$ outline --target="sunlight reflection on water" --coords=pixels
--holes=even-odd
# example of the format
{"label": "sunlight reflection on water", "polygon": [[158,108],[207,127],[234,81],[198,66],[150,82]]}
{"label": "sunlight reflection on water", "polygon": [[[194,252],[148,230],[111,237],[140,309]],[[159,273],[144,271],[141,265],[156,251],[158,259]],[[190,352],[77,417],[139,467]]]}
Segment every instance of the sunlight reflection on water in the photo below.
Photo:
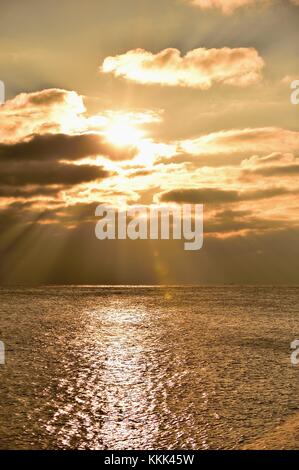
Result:
{"label": "sunlight reflection on water", "polygon": [[[1,403],[1,448],[116,449],[179,449],[239,448],[244,441],[255,438],[298,408],[296,373],[288,364],[288,344],[295,337],[298,292],[295,288],[278,291],[272,288],[173,288],[167,297],[161,288],[65,288],[8,291],[2,292],[1,315],[5,340],[11,352],[5,370],[2,374]],[[282,315],[280,307],[282,299],[287,307]]]}

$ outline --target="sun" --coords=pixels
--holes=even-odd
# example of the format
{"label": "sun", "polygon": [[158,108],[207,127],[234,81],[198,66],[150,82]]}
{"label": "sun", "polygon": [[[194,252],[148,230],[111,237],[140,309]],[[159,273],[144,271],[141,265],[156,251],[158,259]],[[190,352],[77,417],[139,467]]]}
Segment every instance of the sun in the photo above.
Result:
{"label": "sun", "polygon": [[144,132],[133,122],[126,116],[119,116],[112,119],[107,125],[104,131],[104,133],[108,141],[115,145],[120,146],[126,146],[131,145],[138,146],[144,137]]}

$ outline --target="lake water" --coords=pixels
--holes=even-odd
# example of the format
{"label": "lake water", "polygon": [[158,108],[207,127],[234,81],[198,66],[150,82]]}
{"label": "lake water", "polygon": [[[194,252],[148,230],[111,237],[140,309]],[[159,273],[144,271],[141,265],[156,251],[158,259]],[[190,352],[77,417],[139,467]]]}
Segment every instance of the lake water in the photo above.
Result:
{"label": "lake water", "polygon": [[0,288],[0,338],[6,346],[6,365],[0,365],[0,449],[227,449],[242,448],[298,412],[299,398],[298,390],[299,368],[290,364],[290,343],[299,336],[299,287],[237,287],[80,287]]}

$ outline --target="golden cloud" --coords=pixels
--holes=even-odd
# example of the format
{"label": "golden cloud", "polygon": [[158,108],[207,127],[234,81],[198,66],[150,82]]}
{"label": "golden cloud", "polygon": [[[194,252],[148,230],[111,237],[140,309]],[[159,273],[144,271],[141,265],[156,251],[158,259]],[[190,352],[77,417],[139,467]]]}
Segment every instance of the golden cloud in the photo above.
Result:
{"label": "golden cloud", "polygon": [[43,134],[51,132],[60,132],[69,129],[69,124],[76,125],[80,120],[80,116],[86,111],[82,97],[75,92],[61,89],[48,89],[32,93],[21,93],[14,98],[6,102],[0,109],[0,142],[15,142],[31,134]]}
{"label": "golden cloud", "polygon": [[297,187],[297,180],[299,173],[299,159],[292,154],[288,153],[286,154],[274,153],[264,157],[254,156],[242,162],[241,167],[243,170],[243,176],[246,178],[252,176],[258,176],[276,178],[280,180],[284,179],[288,186],[292,185],[292,181]]}
{"label": "golden cloud", "polygon": [[[186,0],[184,1],[192,5],[200,8],[204,10],[214,9],[218,9],[224,14],[230,15],[236,10],[243,7],[250,6],[266,5],[272,3],[272,0]],[[293,5],[299,5],[299,0],[290,0]]]}
{"label": "golden cloud", "polygon": [[268,3],[267,0],[186,0],[191,4],[199,7],[203,9],[219,9],[225,14],[229,14],[233,13],[237,9],[246,6],[255,5],[264,3]]}
{"label": "golden cloud", "polygon": [[136,49],[120,55],[106,58],[100,70],[104,73],[110,73],[117,77],[121,77],[134,82],[144,84],[157,84],[171,86],[189,87],[203,89],[208,89],[214,84],[222,84],[242,87],[258,83],[262,78],[262,71],[265,62],[254,48],[226,48],[212,49],[200,48],[189,51],[184,57],[178,49],[169,48],[155,54],[143,49]]}
{"label": "golden cloud", "polygon": [[235,129],[222,131],[202,136],[198,138],[182,141],[180,144],[181,149],[189,154],[198,155],[204,154],[209,155],[218,155],[232,153],[243,155],[247,153],[251,154],[269,154],[275,152],[287,153],[290,152],[299,152],[299,132],[275,127],[266,127],[264,128],[255,128]]}

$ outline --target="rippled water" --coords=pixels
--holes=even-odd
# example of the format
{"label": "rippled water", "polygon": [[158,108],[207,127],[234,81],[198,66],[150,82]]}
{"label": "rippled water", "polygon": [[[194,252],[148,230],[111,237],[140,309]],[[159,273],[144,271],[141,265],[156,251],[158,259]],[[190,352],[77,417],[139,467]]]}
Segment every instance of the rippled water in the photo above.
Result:
{"label": "rippled water", "polygon": [[299,403],[298,390],[299,369],[290,364],[290,344],[298,335],[298,300],[299,288],[243,287],[160,288],[156,287],[49,287],[30,289],[0,289],[0,339],[6,343],[6,366],[0,366],[0,449],[208,449],[239,448],[260,436],[296,412]]}

